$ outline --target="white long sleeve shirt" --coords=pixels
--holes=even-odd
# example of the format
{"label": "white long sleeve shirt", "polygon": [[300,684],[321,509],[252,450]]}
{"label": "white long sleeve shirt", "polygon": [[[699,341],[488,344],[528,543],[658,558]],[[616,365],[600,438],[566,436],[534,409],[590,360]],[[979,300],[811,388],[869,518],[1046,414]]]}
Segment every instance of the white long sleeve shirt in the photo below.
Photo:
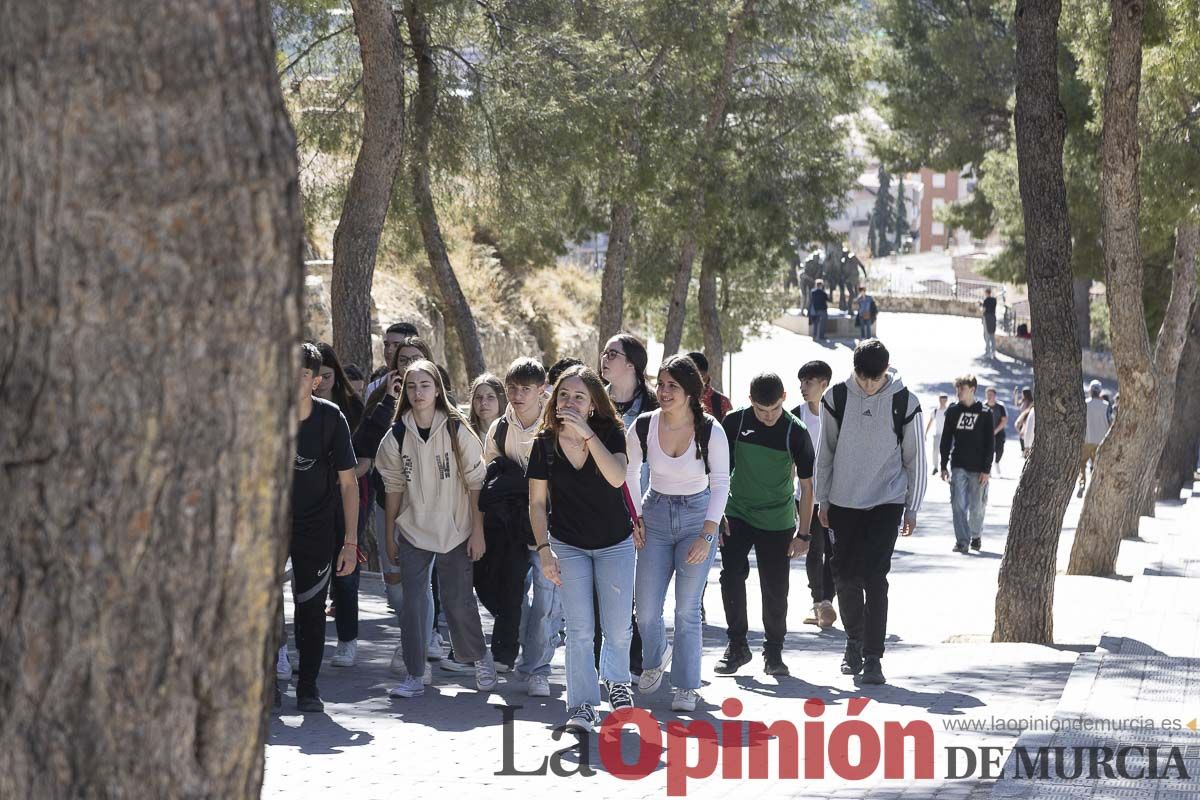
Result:
{"label": "white long sleeve shirt", "polygon": [[[720,423],[713,420],[708,446],[709,474],[705,473],[704,460],[697,458],[694,436],[685,452],[677,457],[671,457],[662,450],[659,440],[660,411],[654,411],[651,416],[647,442],[647,460],[650,475],[649,489],[665,495],[689,496],[710,488],[711,493],[705,520],[719,523],[723,515],[729,492],[729,446],[727,437]],[[635,426],[629,426],[626,445],[628,454],[627,483],[631,488],[639,485],[643,454]],[[642,498],[635,489],[631,493],[637,513],[642,514]]]}

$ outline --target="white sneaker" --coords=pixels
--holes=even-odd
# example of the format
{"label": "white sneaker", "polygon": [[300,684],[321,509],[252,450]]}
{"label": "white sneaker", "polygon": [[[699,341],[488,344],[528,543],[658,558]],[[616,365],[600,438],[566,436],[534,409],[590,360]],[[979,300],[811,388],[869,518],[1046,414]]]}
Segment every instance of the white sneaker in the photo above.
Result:
{"label": "white sneaker", "polygon": [[488,654],[482,659],[474,663],[475,669],[476,686],[479,691],[489,691],[495,688],[497,682],[496,669],[490,654]]}
{"label": "white sneaker", "polygon": [[396,686],[389,691],[389,697],[396,698],[410,698],[419,697],[424,694],[424,686],[422,681],[411,677],[407,677]]}
{"label": "white sneaker", "polygon": [[672,656],[672,645],[667,645],[663,656],[662,663],[656,668],[644,668],[638,682],[639,691],[647,694],[656,692],[661,686],[665,671],[669,666]]}
{"label": "white sneaker", "polygon": [[443,640],[439,633],[435,630],[432,634],[429,643],[426,657],[428,661],[439,661],[444,657],[445,651]]}
{"label": "white sneaker", "polygon": [[392,673],[402,678],[407,678],[409,674],[403,658],[402,645],[397,645],[392,656],[389,669]]}
{"label": "white sneaker", "polygon": [[286,644],[280,647],[277,658],[277,670],[276,674],[277,680],[288,681],[292,676],[292,667],[288,657],[288,652]]}
{"label": "white sneaker", "polygon": [[550,688],[548,676],[543,674],[534,674],[529,676],[527,692],[528,696],[533,697],[550,697]]}
{"label": "white sneaker", "polygon": [[680,711],[691,712],[695,710],[698,698],[698,692],[693,689],[676,689],[671,706],[672,711]]}
{"label": "white sneaker", "polygon": [[428,686],[432,685],[433,681],[432,665],[427,662],[422,680],[423,685]]}
{"label": "white sneaker", "polygon": [[353,640],[348,642],[338,642],[333,658],[331,660],[331,665],[337,667],[352,667],[356,665],[357,651],[357,641]]}

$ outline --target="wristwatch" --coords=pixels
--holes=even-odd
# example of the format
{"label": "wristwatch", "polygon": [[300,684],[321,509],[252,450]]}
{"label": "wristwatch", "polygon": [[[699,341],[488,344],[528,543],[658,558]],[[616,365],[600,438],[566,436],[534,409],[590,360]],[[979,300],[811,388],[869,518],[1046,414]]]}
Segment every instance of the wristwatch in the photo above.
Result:
{"label": "wristwatch", "polygon": [[715,539],[715,534],[711,533],[705,533],[701,535],[703,539],[711,545]]}
{"label": "wristwatch", "polygon": [[808,543],[811,539],[811,534],[807,533],[796,533],[794,537],[795,538]]}

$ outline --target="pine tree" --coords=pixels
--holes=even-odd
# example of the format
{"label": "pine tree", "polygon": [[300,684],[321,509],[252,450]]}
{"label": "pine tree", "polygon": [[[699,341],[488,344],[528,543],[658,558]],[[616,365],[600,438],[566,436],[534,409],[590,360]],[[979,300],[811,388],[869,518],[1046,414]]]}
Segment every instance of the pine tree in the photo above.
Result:
{"label": "pine tree", "polygon": [[903,178],[901,178],[898,189],[896,202],[895,217],[895,226],[894,249],[897,252],[901,252],[904,238],[910,233],[910,227],[907,218],[907,214],[905,192]]}

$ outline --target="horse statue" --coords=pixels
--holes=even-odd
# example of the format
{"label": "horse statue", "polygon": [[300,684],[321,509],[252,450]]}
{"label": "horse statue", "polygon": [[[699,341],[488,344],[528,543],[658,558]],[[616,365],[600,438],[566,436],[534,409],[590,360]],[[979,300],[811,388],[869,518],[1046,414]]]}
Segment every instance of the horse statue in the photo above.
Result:
{"label": "horse statue", "polygon": [[844,247],[836,249],[829,247],[823,265],[824,276],[831,299],[836,289],[839,295],[838,304],[842,310],[849,310],[859,284],[859,272],[862,272],[862,283],[866,282],[867,274],[866,267],[857,256]]}
{"label": "horse statue", "polygon": [[802,307],[806,307],[808,302],[809,294],[815,285],[816,280],[823,277],[822,262],[820,255],[817,251],[813,251],[800,267],[800,274],[798,280]]}

